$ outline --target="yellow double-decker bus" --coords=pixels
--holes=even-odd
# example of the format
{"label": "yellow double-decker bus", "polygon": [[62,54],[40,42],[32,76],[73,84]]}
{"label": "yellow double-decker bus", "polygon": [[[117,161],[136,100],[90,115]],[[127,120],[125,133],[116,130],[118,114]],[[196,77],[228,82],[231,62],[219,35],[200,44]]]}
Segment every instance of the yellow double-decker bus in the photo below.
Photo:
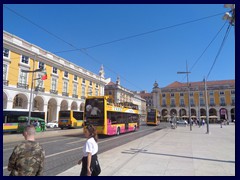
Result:
{"label": "yellow double-decker bus", "polygon": [[67,128],[81,128],[83,125],[83,111],[67,110],[61,110],[63,111],[59,111],[59,116],[58,127],[62,129]]}
{"label": "yellow double-decker bus", "polygon": [[157,110],[158,109],[150,109],[148,113],[147,114],[146,124],[149,125],[155,125],[155,126],[159,125],[160,121],[160,116],[157,114],[159,114]]}
{"label": "yellow double-decker bus", "polygon": [[95,126],[98,134],[109,135],[120,135],[118,134],[134,131],[139,129],[140,116],[139,115],[138,106],[131,103],[121,103],[117,104],[109,103],[108,100],[109,96],[91,96],[86,98],[85,109],[84,113],[85,121],[86,125],[91,124]]}

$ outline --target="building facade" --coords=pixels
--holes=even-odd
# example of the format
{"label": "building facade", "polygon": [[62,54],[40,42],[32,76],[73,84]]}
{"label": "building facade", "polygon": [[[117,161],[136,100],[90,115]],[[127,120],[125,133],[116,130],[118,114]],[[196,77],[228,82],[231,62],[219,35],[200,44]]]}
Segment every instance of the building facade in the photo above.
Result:
{"label": "building facade", "polygon": [[138,105],[139,111],[139,115],[140,113],[141,117],[142,120],[146,118],[146,100],[144,99],[139,95],[135,92],[129,90],[125,88],[120,85],[120,79],[118,76],[116,83],[112,82],[109,82],[105,87],[105,95],[107,95],[109,96],[112,103],[122,103],[127,102],[132,103]]}
{"label": "building facade", "polygon": [[[153,106],[157,108],[161,113],[162,118],[171,116],[173,114],[180,117],[189,117],[189,102],[191,109],[191,118],[202,118],[206,119],[206,110],[205,89],[204,82],[190,82],[190,92],[188,88],[187,83],[181,83],[177,81],[159,90],[157,83],[155,82],[153,90],[153,99],[155,99]],[[219,81],[209,81],[206,83],[207,89],[207,95],[209,111],[209,117],[210,123],[214,123],[221,119],[226,119],[232,122],[235,120],[235,80],[223,80]],[[188,94],[190,97],[190,103],[189,101]]]}
{"label": "building facade", "polygon": [[84,110],[85,97],[90,95],[104,95],[104,86],[111,81],[105,78],[103,66],[101,68],[98,75],[95,74],[83,68],[49,52],[20,38],[4,31],[3,34],[3,109],[13,110],[16,109],[20,110],[23,109],[31,109],[31,111],[42,111],[47,112],[45,119],[48,122],[58,120],[58,112],[61,110]]}
{"label": "building facade", "polygon": [[146,110],[149,111],[147,110],[153,108],[153,98],[152,93],[148,93],[147,91],[142,91],[138,92],[138,95],[142,98],[146,100]]}

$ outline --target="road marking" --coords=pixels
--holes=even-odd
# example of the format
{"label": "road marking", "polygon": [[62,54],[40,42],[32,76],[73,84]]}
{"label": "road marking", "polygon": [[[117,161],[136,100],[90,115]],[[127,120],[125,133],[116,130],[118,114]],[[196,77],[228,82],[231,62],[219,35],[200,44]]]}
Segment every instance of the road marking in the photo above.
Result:
{"label": "road marking", "polygon": [[[48,144],[54,142],[65,140],[71,139],[75,139],[75,137],[71,137],[73,138],[64,138],[56,140],[50,141],[44,143],[40,143],[41,145],[46,144]],[[15,147],[13,147],[9,148],[3,149],[4,151],[13,149]],[[67,144],[68,144],[68,143],[67,142]],[[15,144],[15,146],[16,146],[16,145]]]}
{"label": "road marking", "polygon": [[[45,158],[53,157],[54,156],[68,152],[74,151],[82,148],[84,146],[79,146],[81,147],[71,149],[64,151],[60,152],[45,156]],[[132,135],[132,133],[128,134],[128,133],[126,134],[122,134],[121,136],[117,136],[112,138],[101,141],[97,144],[99,144],[110,141],[114,139],[120,138],[120,137]],[[147,129],[143,130],[140,130],[133,133],[140,133],[140,132],[149,130],[151,129]],[[3,166],[3,170],[7,169],[7,166],[5,166],[4,168]]]}
{"label": "road marking", "polygon": [[79,140],[67,143],[65,144],[72,144],[84,141],[87,139],[82,139],[80,140]]}

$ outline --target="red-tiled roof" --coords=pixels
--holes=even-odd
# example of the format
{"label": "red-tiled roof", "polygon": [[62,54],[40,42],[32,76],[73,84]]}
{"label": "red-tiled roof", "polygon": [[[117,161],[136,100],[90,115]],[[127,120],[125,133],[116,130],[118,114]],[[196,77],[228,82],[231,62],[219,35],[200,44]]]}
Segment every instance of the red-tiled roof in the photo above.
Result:
{"label": "red-tiled roof", "polygon": [[[219,81],[207,81],[207,85],[209,86],[224,85],[235,85],[235,80],[221,80]],[[186,87],[187,85],[187,83],[181,83],[177,81],[176,81],[171,84],[163,88],[175,88]],[[190,83],[192,87],[201,86],[205,85],[204,84],[204,82],[202,81],[198,82],[188,82]]]}

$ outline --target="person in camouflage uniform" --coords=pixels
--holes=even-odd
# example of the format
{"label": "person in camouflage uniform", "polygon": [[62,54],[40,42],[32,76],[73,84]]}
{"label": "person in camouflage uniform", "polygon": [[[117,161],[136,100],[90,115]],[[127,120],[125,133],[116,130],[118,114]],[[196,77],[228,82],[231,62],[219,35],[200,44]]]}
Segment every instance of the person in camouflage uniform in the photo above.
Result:
{"label": "person in camouflage uniform", "polygon": [[43,174],[43,169],[45,154],[45,152],[42,147],[39,143],[35,141],[35,129],[33,125],[31,125],[26,127],[23,133],[23,135],[25,139],[25,141],[24,141],[15,147],[9,159],[8,167],[8,171],[11,171],[10,176],[39,176]]}

